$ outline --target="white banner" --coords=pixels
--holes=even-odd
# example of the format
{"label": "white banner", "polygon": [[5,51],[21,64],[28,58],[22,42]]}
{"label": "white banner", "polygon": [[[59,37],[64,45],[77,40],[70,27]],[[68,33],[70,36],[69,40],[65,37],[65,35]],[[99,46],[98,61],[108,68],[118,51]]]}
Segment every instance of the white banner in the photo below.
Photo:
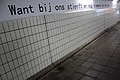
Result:
{"label": "white banner", "polygon": [[85,0],[1,0],[0,3],[0,21],[3,21],[16,19],[29,17],[33,16],[37,16],[46,14],[61,13],[75,11],[89,10],[94,9],[99,9],[112,7],[112,1],[101,1]]}

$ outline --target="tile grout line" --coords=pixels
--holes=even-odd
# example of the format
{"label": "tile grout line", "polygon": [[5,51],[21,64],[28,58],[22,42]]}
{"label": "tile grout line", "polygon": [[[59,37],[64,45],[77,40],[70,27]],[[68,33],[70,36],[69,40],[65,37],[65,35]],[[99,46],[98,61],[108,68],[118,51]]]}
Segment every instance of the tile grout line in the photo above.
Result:
{"label": "tile grout line", "polygon": [[50,47],[50,43],[49,38],[48,27],[47,29],[48,26],[47,25],[46,16],[44,14],[45,25],[47,37],[48,44],[50,55],[51,64],[55,67],[55,66],[52,59],[52,55]]}

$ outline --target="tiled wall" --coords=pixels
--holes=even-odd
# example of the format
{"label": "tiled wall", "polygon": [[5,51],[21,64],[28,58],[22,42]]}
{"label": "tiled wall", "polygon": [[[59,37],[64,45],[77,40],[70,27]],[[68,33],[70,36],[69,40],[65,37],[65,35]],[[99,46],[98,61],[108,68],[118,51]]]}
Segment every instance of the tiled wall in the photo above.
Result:
{"label": "tiled wall", "polygon": [[[110,10],[112,9],[107,9],[109,10],[105,10],[105,26],[107,29],[110,25],[111,26],[116,23],[119,19],[119,17],[120,17],[118,12],[116,12],[116,9]],[[117,15],[117,16],[116,17],[116,15]]]}
{"label": "tiled wall", "polygon": [[52,63],[53,63],[68,54],[72,51],[86,43],[90,41],[94,38],[106,28],[109,27],[114,24],[119,20],[119,16],[114,9],[107,9],[109,10],[105,10],[105,16],[103,12],[96,13],[94,10],[80,12],[68,13],[52,14],[34,17],[9,21],[4,22],[0,22],[0,80],[24,80],[35,74],[43,69]]}

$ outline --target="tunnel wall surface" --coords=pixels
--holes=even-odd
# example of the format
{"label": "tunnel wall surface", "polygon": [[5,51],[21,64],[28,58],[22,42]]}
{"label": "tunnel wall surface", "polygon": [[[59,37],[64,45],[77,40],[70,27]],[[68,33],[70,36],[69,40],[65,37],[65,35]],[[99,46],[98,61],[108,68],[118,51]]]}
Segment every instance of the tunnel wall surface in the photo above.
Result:
{"label": "tunnel wall surface", "polygon": [[79,47],[84,45],[85,44],[86,44],[92,40],[98,35],[106,29],[110,27],[115,24],[119,21],[119,12],[118,14],[116,8],[106,8],[108,9],[98,10],[93,10],[77,12],[69,13],[52,14],[44,15],[33,17],[26,18],[13,20],[8,21],[0,22],[0,69],[0,80],[24,80],[32,76],[45,68],[50,65],[53,65],[54,63],[70,53]]}

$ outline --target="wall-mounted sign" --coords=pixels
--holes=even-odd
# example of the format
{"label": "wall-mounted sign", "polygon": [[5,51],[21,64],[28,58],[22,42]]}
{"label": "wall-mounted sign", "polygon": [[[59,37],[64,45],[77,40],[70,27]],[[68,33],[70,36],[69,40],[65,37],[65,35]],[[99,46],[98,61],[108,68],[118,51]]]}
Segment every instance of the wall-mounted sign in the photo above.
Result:
{"label": "wall-mounted sign", "polygon": [[112,1],[101,1],[85,0],[1,0],[0,5],[0,21],[4,21],[9,20],[22,18],[34,16],[44,15],[45,14],[57,13],[61,13],[73,11],[80,11],[85,10],[96,9],[107,8],[112,7]]}

